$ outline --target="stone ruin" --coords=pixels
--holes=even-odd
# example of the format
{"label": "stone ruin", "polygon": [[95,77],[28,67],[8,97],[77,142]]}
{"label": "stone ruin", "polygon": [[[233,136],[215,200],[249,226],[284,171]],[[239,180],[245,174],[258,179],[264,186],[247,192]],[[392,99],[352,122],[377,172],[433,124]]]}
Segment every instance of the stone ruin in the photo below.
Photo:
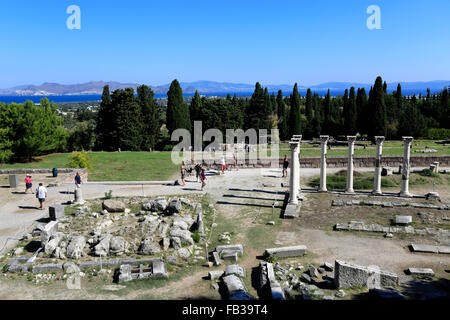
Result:
{"label": "stone ruin", "polygon": [[[13,272],[30,272],[35,273],[61,271],[66,271],[65,264],[73,264],[73,268],[80,270],[92,268],[112,267],[119,268],[119,281],[126,281],[145,278],[168,278],[165,261],[176,262],[188,261],[193,255],[195,260],[205,260],[205,255],[201,253],[193,238],[193,234],[198,232],[201,238],[206,238],[203,214],[201,205],[184,198],[175,198],[168,200],[164,197],[160,197],[141,204],[141,211],[137,214],[132,214],[123,201],[111,199],[105,200],[101,203],[103,209],[100,213],[92,212],[88,204],[77,208],[74,216],[64,216],[64,207],[59,205],[53,206],[49,209],[50,222],[44,225],[40,225],[30,234],[26,235],[23,239],[31,239],[38,235],[40,239],[39,247],[33,256],[20,256],[12,258],[6,266],[7,270]],[[121,227],[121,219],[131,218],[137,221],[135,225],[126,224]],[[52,258],[57,260],[50,263],[39,263],[41,259]],[[143,259],[126,258],[131,254],[143,255]],[[145,258],[151,256],[163,254],[167,258]],[[98,257],[103,259],[92,260],[88,257]]]}

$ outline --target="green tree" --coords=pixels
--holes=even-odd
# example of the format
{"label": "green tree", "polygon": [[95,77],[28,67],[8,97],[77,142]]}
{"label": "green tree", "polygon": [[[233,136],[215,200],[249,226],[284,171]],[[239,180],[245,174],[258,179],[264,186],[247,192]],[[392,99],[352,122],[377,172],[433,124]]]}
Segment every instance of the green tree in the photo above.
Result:
{"label": "green tree", "polygon": [[173,80],[167,93],[168,99],[167,107],[166,112],[166,126],[169,132],[170,136],[174,130],[181,128],[191,131],[191,123],[189,113],[189,109],[184,101],[181,87],[177,79]]}
{"label": "green tree", "polygon": [[140,150],[142,142],[142,123],[140,107],[135,97],[133,88],[128,88],[124,89],[118,89],[113,92],[111,102],[115,111],[117,134],[116,140],[114,146],[123,150],[137,151]]}
{"label": "green tree", "polygon": [[289,139],[288,124],[288,119],[286,109],[286,105],[283,98],[282,90],[279,90],[277,96],[278,116],[278,125],[280,138],[281,140],[285,140]]}
{"label": "green tree", "polygon": [[344,120],[344,124],[346,132],[351,135],[356,134],[357,130],[357,109],[355,93],[355,89],[356,88],[352,87],[350,89],[350,93],[349,98],[347,102],[346,111]]}
{"label": "green tree", "polygon": [[298,91],[298,87],[296,82],[293,89],[293,94],[291,95],[290,102],[290,106],[289,127],[289,136],[297,135],[301,134],[300,101],[300,95]]}
{"label": "green tree", "polygon": [[373,89],[372,93],[369,98],[370,111],[372,115],[371,120],[370,132],[369,133],[372,139],[375,135],[385,136],[387,132],[386,105],[385,107],[385,93],[383,89],[383,84],[382,79],[379,75],[376,80]]}
{"label": "green tree", "polygon": [[113,145],[116,137],[115,118],[115,113],[112,109],[109,85],[105,85],[103,89],[101,104],[100,105],[97,116],[96,133],[97,136],[96,141],[96,146],[95,146],[97,150],[105,150],[109,151],[113,150]]}
{"label": "green tree", "polygon": [[137,88],[137,100],[139,105],[141,118],[136,121],[141,122],[142,126],[142,137],[141,150],[145,150],[154,149],[159,138],[160,129],[159,108],[157,103],[154,97],[154,93],[147,85],[142,85]]}

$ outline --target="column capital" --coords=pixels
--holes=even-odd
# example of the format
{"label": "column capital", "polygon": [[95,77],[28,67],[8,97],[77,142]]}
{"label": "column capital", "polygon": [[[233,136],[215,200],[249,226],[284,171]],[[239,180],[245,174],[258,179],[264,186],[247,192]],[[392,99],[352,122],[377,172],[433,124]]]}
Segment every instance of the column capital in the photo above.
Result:
{"label": "column capital", "polygon": [[327,142],[329,139],[329,135],[320,135],[320,138],[321,142]]}
{"label": "column capital", "polygon": [[356,141],[356,136],[347,136],[347,141],[352,143]]}
{"label": "column capital", "polygon": [[412,142],[414,138],[410,136],[403,136],[402,139],[405,143],[410,143]]}
{"label": "column capital", "polygon": [[299,142],[297,141],[290,141],[289,144],[291,151],[295,151],[299,146]]}
{"label": "column capital", "polygon": [[373,137],[375,138],[377,144],[382,144],[385,140],[385,136],[377,136]]}

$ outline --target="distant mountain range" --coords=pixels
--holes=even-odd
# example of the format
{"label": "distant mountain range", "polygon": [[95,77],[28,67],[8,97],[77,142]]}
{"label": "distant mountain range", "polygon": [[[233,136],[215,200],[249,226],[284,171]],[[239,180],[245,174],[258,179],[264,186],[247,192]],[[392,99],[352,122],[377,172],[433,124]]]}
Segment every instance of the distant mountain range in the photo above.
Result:
{"label": "distant mountain range", "polygon": [[[40,85],[23,85],[4,89],[0,89],[0,95],[5,96],[45,96],[96,95],[101,94],[104,86],[109,85],[111,91],[131,87],[135,89],[140,84],[132,83],[128,83],[96,81],[80,84],[72,84],[44,83]],[[231,83],[225,82],[203,81],[198,81],[194,82],[180,82],[184,94],[193,94],[197,90],[202,94],[241,94],[252,93],[254,89],[254,84]],[[445,87],[450,85],[450,80],[435,80],[437,81],[419,82],[400,82],[402,86],[402,91],[406,92],[409,94],[426,92],[427,87],[433,92],[441,91]],[[333,93],[342,92],[351,86],[369,89],[372,84],[363,83],[341,82],[328,82],[322,84],[307,86],[299,85],[299,90],[303,91],[310,87],[312,91],[322,92],[330,89]],[[267,87],[270,92],[276,92],[281,89],[285,93],[292,92],[293,84],[272,85],[262,84],[263,87]],[[166,84],[158,86],[150,86],[157,95],[166,94],[169,88],[170,84]],[[393,83],[388,83],[388,91],[396,90],[398,82]]]}

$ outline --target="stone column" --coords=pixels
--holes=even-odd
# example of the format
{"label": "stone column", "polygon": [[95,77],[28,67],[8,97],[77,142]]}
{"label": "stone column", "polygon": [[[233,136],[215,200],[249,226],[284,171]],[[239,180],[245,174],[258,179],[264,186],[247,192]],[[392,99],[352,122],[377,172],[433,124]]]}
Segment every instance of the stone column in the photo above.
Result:
{"label": "stone column", "polygon": [[296,141],[292,141],[288,144],[290,145],[291,153],[291,164],[290,181],[289,185],[290,189],[289,203],[294,204],[298,204],[298,180],[299,182],[298,173],[298,169],[296,165],[296,162],[298,158],[298,153],[299,143]]}
{"label": "stone column", "polygon": [[413,142],[413,137],[407,136],[403,137],[402,136],[404,143],[404,152],[402,168],[402,181],[400,195],[402,197],[412,197],[412,196],[409,192],[409,184],[410,162],[410,151],[412,140]]}
{"label": "stone column", "polygon": [[296,163],[298,175],[298,191],[300,195],[301,193],[301,178],[300,176],[301,170],[299,157],[300,155],[300,150],[302,135],[293,135],[293,138],[290,140],[293,141],[298,142],[298,157],[296,157]]}
{"label": "stone column", "polygon": [[349,193],[354,193],[353,185],[353,181],[354,155],[354,144],[356,140],[356,136],[347,136],[348,144],[348,158],[347,175],[347,179],[346,192]]}
{"label": "stone column", "polygon": [[75,200],[74,198],[73,204],[84,204],[85,202],[82,195],[82,189],[80,188],[76,188],[74,191]]}
{"label": "stone column", "polygon": [[374,183],[374,190],[373,188],[372,194],[376,195],[380,195],[382,194],[381,189],[381,173],[382,169],[381,165],[382,151],[382,145],[386,137],[382,136],[375,136],[376,144],[376,162],[375,166]]}
{"label": "stone column", "polygon": [[327,156],[326,157],[327,151],[327,144],[329,137],[328,135],[322,135],[320,136],[321,144],[321,158],[320,179],[320,185],[318,191],[321,192],[327,192],[326,181],[326,170],[327,166],[326,162]]}

